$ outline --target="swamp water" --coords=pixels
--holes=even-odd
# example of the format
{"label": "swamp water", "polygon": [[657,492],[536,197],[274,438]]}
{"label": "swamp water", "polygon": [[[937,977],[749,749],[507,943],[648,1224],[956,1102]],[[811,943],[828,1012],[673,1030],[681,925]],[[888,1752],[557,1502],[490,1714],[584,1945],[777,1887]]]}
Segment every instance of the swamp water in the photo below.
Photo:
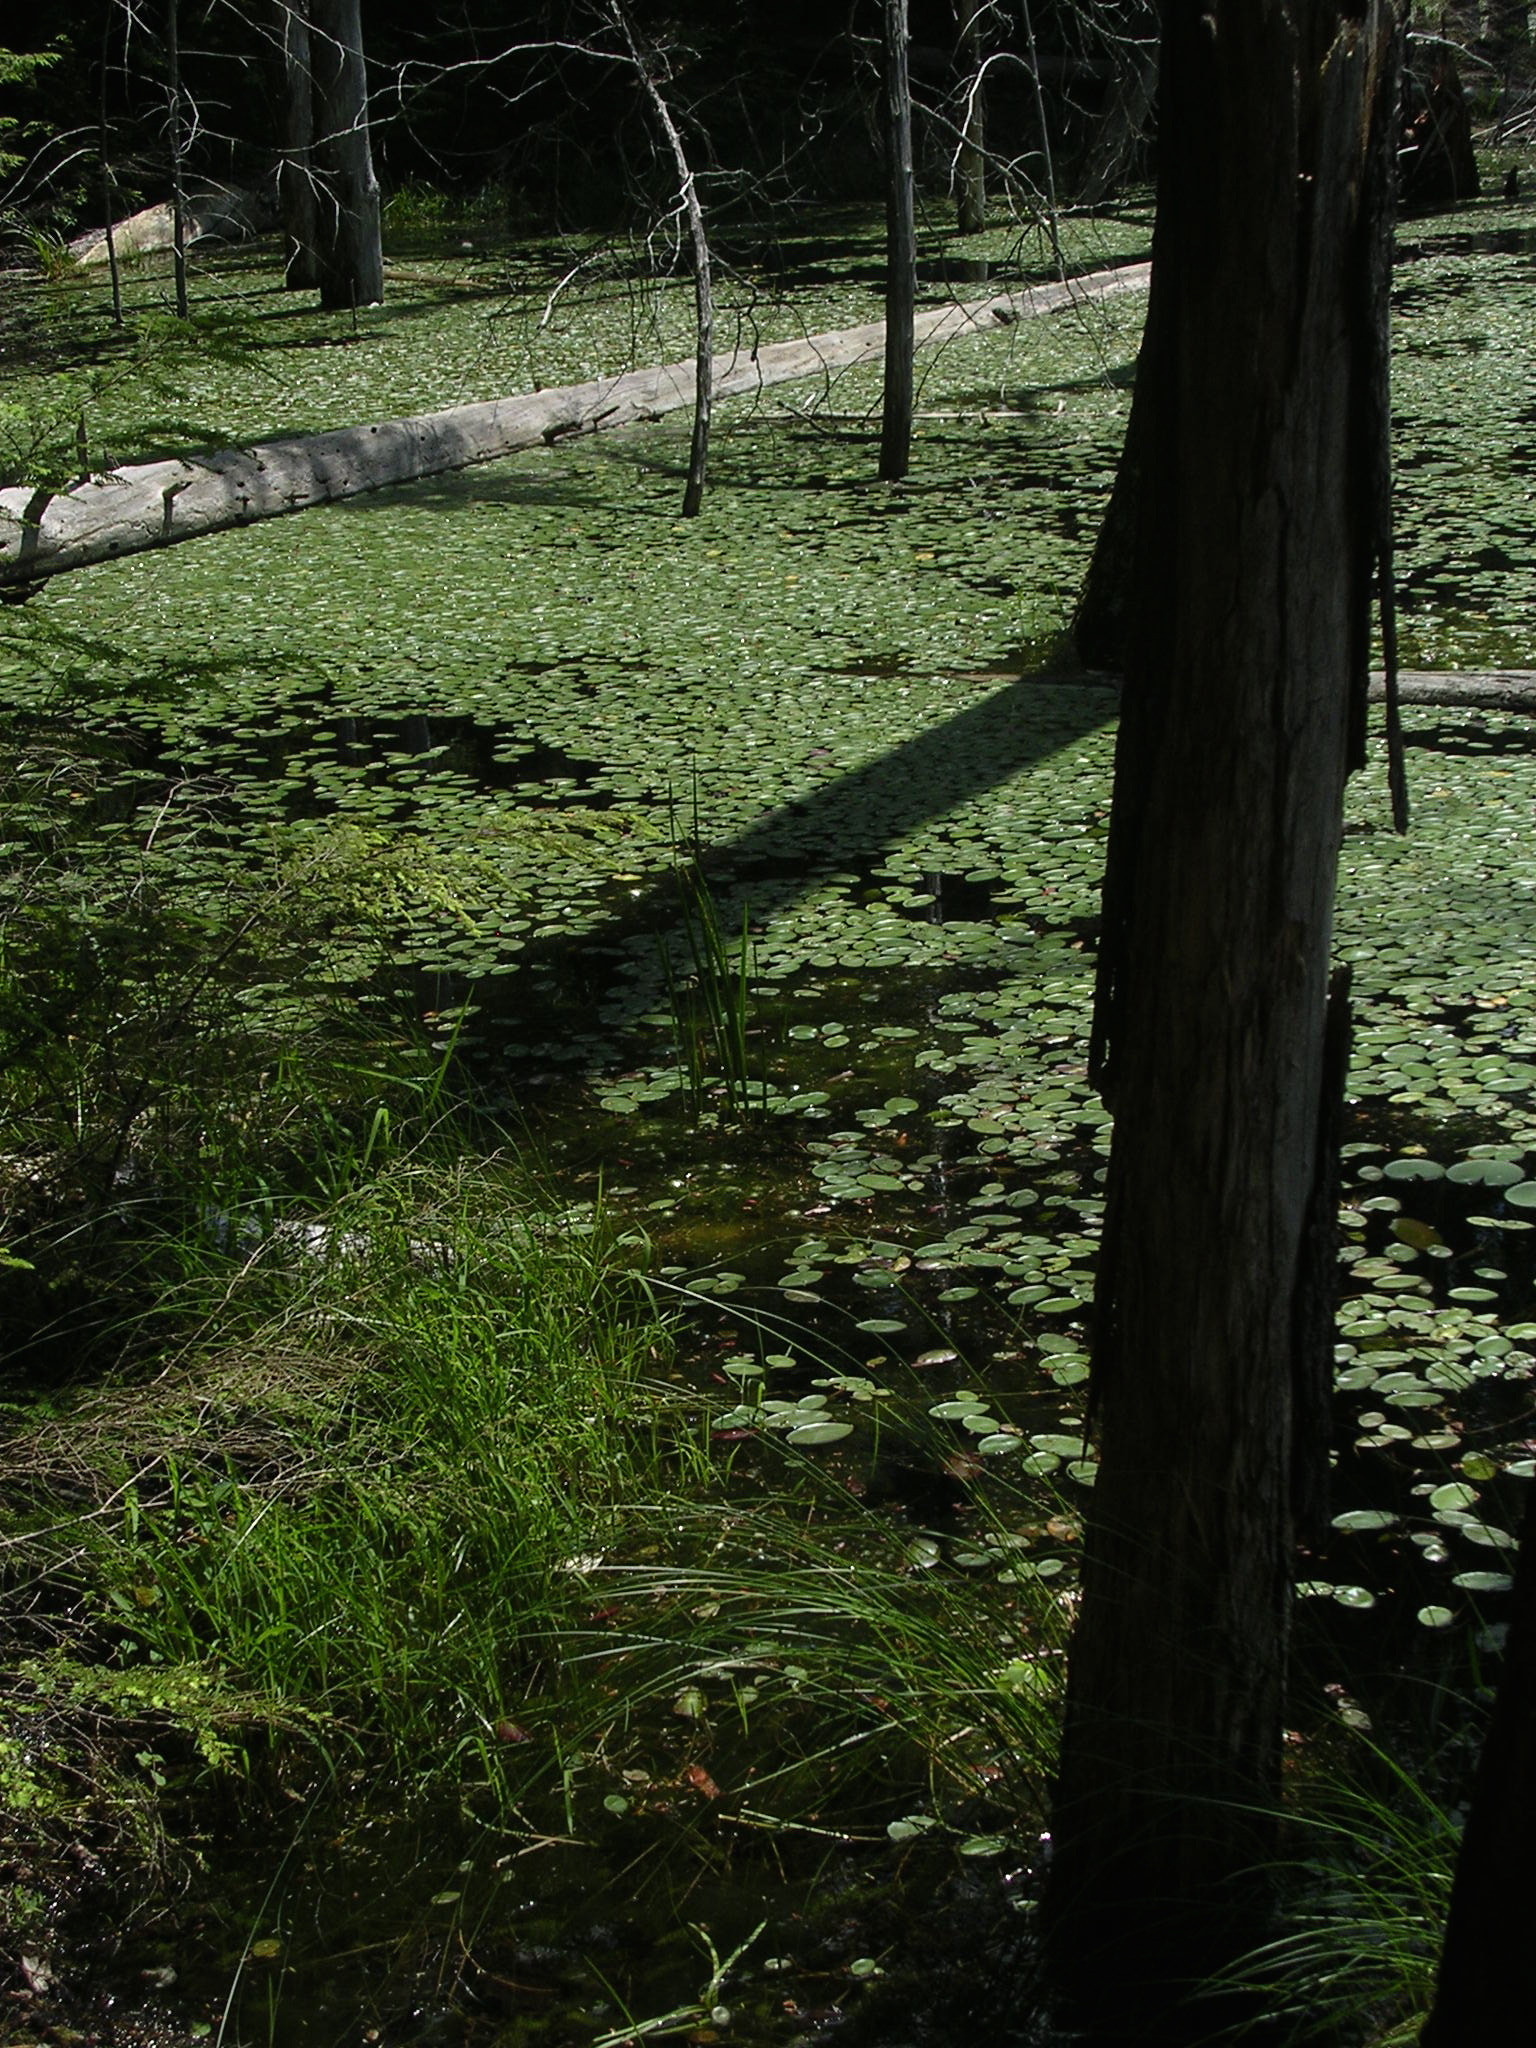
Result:
{"label": "swamp water", "polygon": [[[880,1526],[858,1538],[897,1590],[878,1618],[819,1621],[807,1592],[794,1627],[732,1604],[730,1570],[753,1545],[678,1531],[688,1567],[724,1566],[687,1597],[694,1634],[647,1710],[586,1736],[513,1814],[474,1791],[402,1819],[382,1786],[354,1778],[255,1841],[240,1811],[184,1806],[203,1864],[189,1902],[148,1925],[96,1980],[101,2038],[579,2042],[669,2013],[693,2039],[818,2039],[895,1985],[873,2039],[922,2039],[918,2006],[964,1988],[985,2013],[1020,1979],[1037,1786],[1009,1774],[1007,1714],[1054,1688],[1092,1446],[1084,1442],[1085,1340],[1109,1126],[1085,1079],[1095,920],[1112,769],[1114,694],[1051,665],[1113,472],[1141,309],[1117,305],[960,344],[923,362],[913,477],[896,491],[872,485],[875,383],[866,373],[720,408],[705,516],[679,520],[683,427],[588,442],[73,577],[0,620],[0,668],[16,747],[45,739],[73,762],[100,830],[192,904],[299,872],[343,877],[347,911],[265,1005],[348,1005],[384,1032],[408,1002],[495,1111],[526,1123],[565,1199],[645,1237],[657,1289],[680,1313],[674,1400],[742,1517],[798,1489],[808,1523],[840,1492]],[[1413,834],[1390,834],[1380,761],[1351,788],[1337,946],[1356,973],[1334,1539],[1303,1584],[1297,1720],[1398,1712],[1404,1682],[1455,1691],[1496,1638],[1521,1483],[1532,1474],[1528,1388],[1536,1351],[1532,755],[1525,720],[1427,711],[1407,715]],[[1404,662],[1530,665],[1534,276],[1519,213],[1484,208],[1420,227],[1398,284]],[[189,442],[367,417],[593,372],[604,344],[520,317],[512,258],[480,296],[423,295],[424,349],[400,295],[357,345],[310,351],[268,280],[228,265],[214,310],[293,341],[184,368],[176,422],[142,430],[143,391],[100,395],[105,445]],[[693,1070],[679,1033],[705,916],[731,962],[746,931],[746,1116],[729,1115],[709,1045]],[[923,1632],[976,1637],[948,1733],[926,1748],[882,1701]],[[577,1562],[591,1589],[585,1661],[639,1574],[669,1566],[664,1530]],[[870,316],[855,244],[822,237],[806,328]],[[632,343],[685,355],[678,295],[625,293]]]}

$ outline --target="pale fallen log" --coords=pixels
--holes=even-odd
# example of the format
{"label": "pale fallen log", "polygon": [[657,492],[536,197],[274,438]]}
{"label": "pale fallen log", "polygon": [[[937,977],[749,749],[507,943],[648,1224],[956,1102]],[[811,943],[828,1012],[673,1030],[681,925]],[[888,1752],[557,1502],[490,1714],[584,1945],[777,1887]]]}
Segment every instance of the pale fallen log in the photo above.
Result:
{"label": "pale fallen log", "polygon": [[[1398,694],[1401,704],[1448,709],[1479,709],[1522,713],[1536,710],[1536,670],[1504,669],[1467,671],[1399,671]],[[1117,673],[1091,669],[1073,674],[1051,673],[1034,679],[1043,682],[1073,682],[1120,691],[1124,679]],[[1385,702],[1385,680],[1383,672],[1372,672],[1368,694],[1372,703]]]}
{"label": "pale fallen log", "polygon": [[[259,193],[238,188],[219,188],[188,196],[186,234],[187,244],[203,239],[238,241],[267,231],[272,223],[272,207]],[[112,232],[114,251],[120,262],[173,247],[174,219],[171,202],[160,202],[114,223]],[[84,268],[108,262],[107,231],[98,226],[76,237],[68,244],[69,252]]]}
{"label": "pale fallen log", "polygon": [[[1402,704],[1447,708],[1466,708],[1526,712],[1536,709],[1536,670],[1494,670],[1457,672],[1402,671],[1398,678],[1398,694]],[[1381,701],[1385,695],[1382,675],[1372,676],[1371,701]]]}
{"label": "pale fallen log", "polygon": [[[0,587],[28,587],[56,574],[502,457],[570,436],[651,420],[694,404],[695,364],[692,360],[541,392],[499,399],[409,418],[119,469],[60,490],[0,490]],[[1136,265],[921,313],[916,322],[916,346],[929,348],[970,335],[994,333],[1021,320],[1147,290],[1151,266]],[[882,360],[885,323],[874,323],[713,358],[713,393],[720,399]]]}

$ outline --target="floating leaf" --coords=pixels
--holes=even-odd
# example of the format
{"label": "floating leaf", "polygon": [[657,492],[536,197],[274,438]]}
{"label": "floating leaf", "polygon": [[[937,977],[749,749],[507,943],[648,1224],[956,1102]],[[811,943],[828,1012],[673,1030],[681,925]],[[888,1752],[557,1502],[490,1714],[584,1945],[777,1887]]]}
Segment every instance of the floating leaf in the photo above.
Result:
{"label": "floating leaf", "polygon": [[891,1842],[900,1843],[909,1841],[934,1828],[937,1823],[933,1817],[922,1815],[902,1817],[887,1824],[886,1832]]}
{"label": "floating leaf", "polygon": [[852,1434],[853,1427],[852,1423],[833,1421],[811,1421],[799,1425],[789,1431],[786,1442],[795,1447],[809,1447],[825,1445],[842,1439]]}
{"label": "floating leaf", "polygon": [[1332,1527],[1338,1530],[1354,1533],[1381,1531],[1396,1526],[1402,1518],[1394,1512],[1379,1509],[1360,1509],[1346,1512],[1332,1518]]}
{"label": "floating leaf", "polygon": [[1432,1181],[1442,1179],[1445,1169],[1438,1163],[1427,1158],[1417,1157],[1404,1157],[1389,1162],[1382,1170],[1386,1178],[1396,1181]]}
{"label": "floating leaf", "polygon": [[1447,1178],[1455,1184],[1502,1189],[1518,1184],[1523,1180],[1521,1167],[1514,1160],[1490,1157],[1462,1160],[1448,1169]]}
{"label": "floating leaf", "polygon": [[1477,1488],[1458,1482],[1450,1482],[1436,1487],[1429,1497],[1431,1507],[1437,1510],[1464,1509],[1474,1505],[1478,1498]]}

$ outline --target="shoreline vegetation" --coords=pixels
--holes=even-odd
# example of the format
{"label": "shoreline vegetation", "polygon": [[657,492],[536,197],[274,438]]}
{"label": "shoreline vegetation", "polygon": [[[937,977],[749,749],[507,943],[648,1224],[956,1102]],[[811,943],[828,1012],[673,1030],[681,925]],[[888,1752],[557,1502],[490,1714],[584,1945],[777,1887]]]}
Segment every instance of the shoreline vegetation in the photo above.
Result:
{"label": "shoreline vegetation", "polygon": [[[189,549],[83,571],[0,613],[4,823],[0,972],[5,1675],[0,1682],[0,1953],[19,1985],[18,2039],[316,2041],[347,2012],[393,2037],[562,2043],[649,2038],[663,2019],[767,2048],[836,2021],[876,2042],[897,2013],[1029,2015],[1035,1893],[1091,1451],[1087,1331],[1109,1130],[1084,1061],[1114,717],[1111,694],[1058,682],[1060,641],[1113,472],[1140,314],[1121,300],[930,357],[908,483],[875,487],[876,384],[855,364],[781,405],[742,396],[717,418],[708,513],[682,530],[676,423],[531,454]],[[1533,1074],[1527,717],[1467,692],[1466,674],[1529,677],[1532,602],[1516,507],[1485,457],[1536,302],[1500,247],[1464,250],[1452,216],[1401,274],[1404,652],[1442,691],[1407,713],[1415,838],[1387,832],[1379,762],[1352,795],[1338,923],[1359,1006],[1344,1173],[1334,1529],[1302,1580],[1286,1913],[1242,1985],[1302,2039],[1406,2040],[1429,1991],[1461,1797],[1507,1599],[1509,1532],[1531,1471]],[[625,253],[498,247],[441,222],[383,317],[300,314],[279,298],[269,250],[208,256],[192,323],[170,322],[160,258],[129,270],[130,332],[93,328],[78,278],[0,279],[0,314],[31,366],[0,381],[6,458],[20,488],[73,474],[79,426],[93,474],[346,418],[406,415],[684,352],[688,288]],[[733,288],[765,346],[869,322],[876,229],[838,214]],[[1144,254],[1146,210],[1061,227],[1085,269]],[[1002,230],[964,244],[1012,294],[1044,252]],[[953,238],[932,235],[923,260],[969,295]]]}

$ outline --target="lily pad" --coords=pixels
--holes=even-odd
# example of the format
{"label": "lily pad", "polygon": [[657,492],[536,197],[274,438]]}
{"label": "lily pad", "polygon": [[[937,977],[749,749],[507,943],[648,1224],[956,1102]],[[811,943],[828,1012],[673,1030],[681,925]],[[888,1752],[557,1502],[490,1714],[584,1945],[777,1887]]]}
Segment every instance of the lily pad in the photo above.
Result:
{"label": "lily pad", "polygon": [[831,1420],[805,1422],[790,1430],[786,1439],[789,1444],[798,1448],[823,1446],[843,1439],[853,1433],[853,1424]]}
{"label": "lily pad", "polygon": [[1445,1168],[1436,1161],[1415,1156],[1393,1159],[1383,1169],[1384,1177],[1394,1181],[1435,1181],[1444,1177]]}
{"label": "lily pad", "polygon": [[1379,1509],[1359,1509],[1341,1513],[1333,1518],[1331,1526],[1337,1530],[1353,1533],[1378,1532],[1397,1526],[1401,1519],[1395,1512]]}

